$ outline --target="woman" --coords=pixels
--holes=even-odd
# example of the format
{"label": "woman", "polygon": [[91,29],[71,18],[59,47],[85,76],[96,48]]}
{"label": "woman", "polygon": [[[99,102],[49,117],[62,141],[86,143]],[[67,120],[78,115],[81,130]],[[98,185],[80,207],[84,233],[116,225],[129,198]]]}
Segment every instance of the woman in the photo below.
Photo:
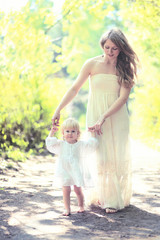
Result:
{"label": "woman", "polygon": [[87,111],[87,125],[89,129],[93,130],[97,133],[97,137],[99,141],[99,148],[97,154],[97,181],[96,192],[90,202],[95,202],[99,204],[101,208],[105,209],[107,213],[114,213],[123,208],[129,205],[131,196],[131,174],[129,150],[128,142],[129,124],[128,114],[126,104],[128,98],[136,76],[138,58],[120,29],[113,29],[102,36],[100,43],[103,50],[104,54],[90,59],[85,62],[76,80],[64,96],[56,110],[52,118],[53,124],[58,125],[61,111],[76,95],[89,76],[90,88]]}

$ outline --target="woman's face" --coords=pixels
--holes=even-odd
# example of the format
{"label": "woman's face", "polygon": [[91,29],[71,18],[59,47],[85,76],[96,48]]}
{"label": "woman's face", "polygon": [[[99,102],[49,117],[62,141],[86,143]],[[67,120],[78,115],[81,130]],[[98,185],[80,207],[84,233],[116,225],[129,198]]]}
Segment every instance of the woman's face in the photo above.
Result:
{"label": "woman's face", "polygon": [[103,48],[104,50],[105,55],[110,59],[116,59],[118,56],[120,52],[119,48],[109,39],[107,39],[107,41],[105,43]]}

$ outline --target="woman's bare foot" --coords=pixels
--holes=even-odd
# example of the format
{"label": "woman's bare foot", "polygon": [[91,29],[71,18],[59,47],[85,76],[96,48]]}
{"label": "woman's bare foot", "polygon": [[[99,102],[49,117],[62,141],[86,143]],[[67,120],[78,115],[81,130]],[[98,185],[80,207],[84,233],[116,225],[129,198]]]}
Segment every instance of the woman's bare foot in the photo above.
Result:
{"label": "woman's bare foot", "polygon": [[106,208],[105,212],[106,210],[106,213],[110,214],[119,212],[118,211],[118,210],[114,208]]}
{"label": "woman's bare foot", "polygon": [[99,200],[97,200],[97,205],[100,206],[101,206],[101,204]]}
{"label": "woman's bare foot", "polygon": [[66,216],[72,215],[71,214],[71,213],[66,211],[61,215]]}
{"label": "woman's bare foot", "polygon": [[78,211],[76,212],[79,213],[83,213],[85,211],[84,208],[85,207],[80,207]]}

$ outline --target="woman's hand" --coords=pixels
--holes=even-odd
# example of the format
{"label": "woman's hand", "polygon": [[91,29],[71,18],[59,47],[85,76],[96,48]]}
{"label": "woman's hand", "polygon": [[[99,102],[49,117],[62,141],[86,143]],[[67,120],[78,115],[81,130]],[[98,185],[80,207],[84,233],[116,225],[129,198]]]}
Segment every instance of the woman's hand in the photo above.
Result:
{"label": "woman's hand", "polygon": [[52,122],[53,126],[59,126],[60,114],[59,112],[55,112],[52,118]]}
{"label": "woman's hand", "polygon": [[96,123],[96,124],[90,127],[88,127],[89,132],[90,131],[94,131],[99,135],[103,134],[101,128],[103,124],[105,121],[105,119],[103,115]]}

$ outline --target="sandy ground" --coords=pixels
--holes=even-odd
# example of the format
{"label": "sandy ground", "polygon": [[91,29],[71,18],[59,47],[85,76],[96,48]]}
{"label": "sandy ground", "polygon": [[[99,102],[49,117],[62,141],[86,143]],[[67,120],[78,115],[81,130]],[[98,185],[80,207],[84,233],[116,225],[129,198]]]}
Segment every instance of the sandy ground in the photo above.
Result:
{"label": "sandy ground", "polygon": [[63,208],[62,195],[61,190],[53,191],[51,184],[53,176],[55,159],[51,155],[34,157],[24,163],[15,166],[15,169],[8,170],[3,172],[1,170],[0,179],[0,240],[36,240],[40,239],[47,240],[71,239],[84,240],[97,240],[101,239],[110,240],[128,239],[137,240],[147,239],[154,240],[160,240],[160,153],[154,151],[137,142],[132,141],[133,175],[133,195],[131,205],[123,210],[115,214],[106,214],[104,210],[94,207],[88,208],[84,214],[77,214],[77,202],[73,191],[71,195],[72,215],[68,217],[62,217]]}

